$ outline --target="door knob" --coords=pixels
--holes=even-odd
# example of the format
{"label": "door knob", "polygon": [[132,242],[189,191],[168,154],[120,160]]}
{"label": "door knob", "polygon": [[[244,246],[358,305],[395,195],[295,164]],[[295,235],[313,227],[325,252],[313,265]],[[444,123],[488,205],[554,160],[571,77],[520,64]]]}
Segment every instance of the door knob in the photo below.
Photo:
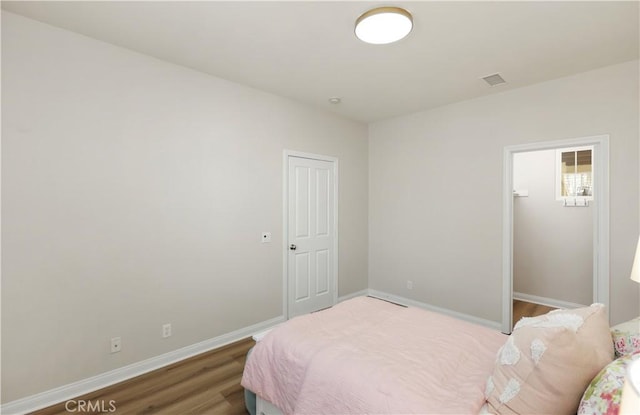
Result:
{"label": "door knob", "polygon": [[294,244],[291,244],[289,248],[291,249],[289,250],[296,250],[297,248],[298,247]]}

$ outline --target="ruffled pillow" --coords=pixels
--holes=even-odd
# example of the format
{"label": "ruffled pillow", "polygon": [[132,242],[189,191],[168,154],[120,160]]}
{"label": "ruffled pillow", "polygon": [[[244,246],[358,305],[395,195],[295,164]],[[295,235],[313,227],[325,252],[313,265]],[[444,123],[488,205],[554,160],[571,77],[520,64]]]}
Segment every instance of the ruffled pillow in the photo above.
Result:
{"label": "ruffled pillow", "polygon": [[600,415],[617,414],[619,411],[621,396],[626,374],[626,368],[630,365],[632,361],[640,359],[640,351],[633,354],[629,354],[613,361],[600,371],[592,381],[586,390],[582,398],[578,411],[578,415]]}
{"label": "ruffled pillow", "polygon": [[629,321],[622,323],[611,328],[615,349],[616,356],[619,357],[626,355],[633,354],[640,351],[640,317],[638,317]]}
{"label": "ruffled pillow", "polygon": [[522,319],[516,325],[511,335],[499,352],[494,370],[487,382],[486,393],[489,411],[500,414],[521,414],[544,413],[560,415],[565,414],[575,415],[582,395],[594,376],[614,358],[614,351],[607,316],[603,305],[597,304],[588,307],[572,310],[556,310],[542,316]]}

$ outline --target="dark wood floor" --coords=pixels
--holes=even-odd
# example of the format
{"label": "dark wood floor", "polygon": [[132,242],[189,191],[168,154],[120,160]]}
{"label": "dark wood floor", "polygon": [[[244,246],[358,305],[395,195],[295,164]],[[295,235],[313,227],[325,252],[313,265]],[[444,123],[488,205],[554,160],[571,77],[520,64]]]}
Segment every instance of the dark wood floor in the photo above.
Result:
{"label": "dark wood floor", "polygon": [[522,317],[533,317],[545,314],[550,311],[555,308],[537,304],[518,300],[513,300],[513,321],[514,326]]}
{"label": "dark wood floor", "polygon": [[77,398],[76,402],[84,401],[90,403],[92,410],[88,410],[88,405],[81,409],[68,403],[68,412],[64,402],[33,413],[39,415],[112,413],[117,415],[134,414],[168,414],[246,415],[243,392],[240,382],[247,352],[255,343],[250,338],[194,357]]}

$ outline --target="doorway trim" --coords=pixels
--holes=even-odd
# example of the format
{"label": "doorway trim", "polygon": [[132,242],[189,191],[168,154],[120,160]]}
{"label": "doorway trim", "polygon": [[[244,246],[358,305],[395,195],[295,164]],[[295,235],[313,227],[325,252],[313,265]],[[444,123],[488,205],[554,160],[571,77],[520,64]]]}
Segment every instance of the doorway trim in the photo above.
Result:
{"label": "doorway trim", "polygon": [[283,215],[282,219],[283,223],[282,244],[283,278],[282,296],[283,316],[287,321],[290,317],[289,313],[288,270],[288,257],[289,253],[288,234],[289,229],[288,224],[289,215],[288,206],[289,190],[288,186],[289,182],[289,157],[296,157],[331,162],[333,167],[333,197],[334,201],[333,206],[334,211],[333,220],[333,229],[334,233],[333,244],[334,259],[333,264],[333,305],[337,304],[338,300],[338,271],[339,267],[338,242],[339,238],[338,229],[338,201],[339,189],[338,187],[339,179],[338,175],[339,171],[338,158],[334,157],[285,149],[283,152]]}
{"label": "doorway trim", "polygon": [[503,157],[503,266],[502,275],[503,279],[502,290],[502,332],[507,334],[511,333],[512,322],[513,284],[513,156],[517,153],[591,145],[594,145],[594,197],[593,204],[595,211],[593,217],[593,302],[605,304],[608,313],[609,307],[609,162],[609,135],[599,135],[595,136],[508,146],[504,148]]}

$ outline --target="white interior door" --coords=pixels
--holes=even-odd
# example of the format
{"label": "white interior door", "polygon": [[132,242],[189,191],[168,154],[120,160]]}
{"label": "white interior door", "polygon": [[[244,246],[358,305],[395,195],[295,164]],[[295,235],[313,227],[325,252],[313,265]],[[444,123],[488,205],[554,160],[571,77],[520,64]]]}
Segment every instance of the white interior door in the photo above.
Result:
{"label": "white interior door", "polygon": [[288,160],[288,189],[287,248],[288,314],[289,318],[329,307],[335,304],[336,290],[336,236],[335,215],[335,162],[289,155]]}

